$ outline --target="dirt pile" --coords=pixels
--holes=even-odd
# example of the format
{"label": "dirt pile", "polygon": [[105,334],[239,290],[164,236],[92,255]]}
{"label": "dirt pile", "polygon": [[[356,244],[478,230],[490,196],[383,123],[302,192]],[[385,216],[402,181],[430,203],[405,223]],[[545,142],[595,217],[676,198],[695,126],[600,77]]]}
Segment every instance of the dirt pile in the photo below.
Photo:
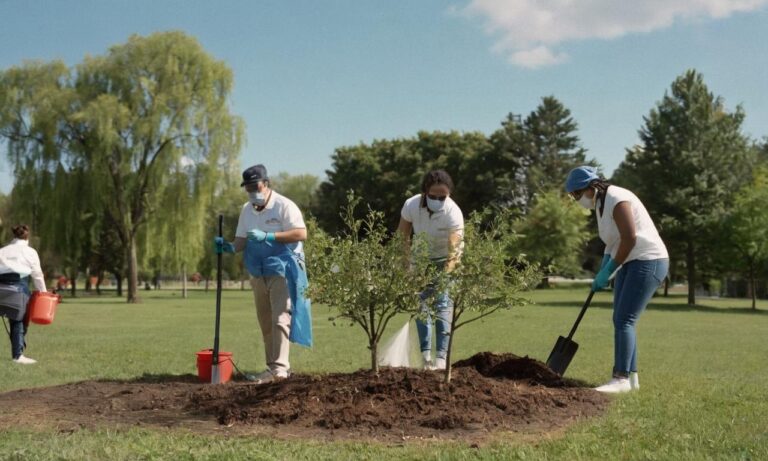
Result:
{"label": "dirt pile", "polygon": [[528,357],[520,357],[513,354],[495,354],[488,352],[481,352],[467,359],[456,362],[453,368],[462,368],[466,367],[473,368],[483,376],[494,378],[504,378],[512,380],[522,380],[534,384],[538,384],[550,387],[582,387],[583,383],[573,380],[563,378],[541,362]]}
{"label": "dirt pile", "polygon": [[264,386],[242,386],[231,389],[209,386],[192,394],[188,408],[215,415],[222,424],[229,425],[237,423],[294,425],[310,428],[353,430],[371,435],[382,433],[429,435],[442,430],[532,430],[558,427],[579,417],[597,414],[604,408],[607,399],[592,390],[577,386],[575,382],[562,379],[537,360],[517,356],[483,353],[456,363],[450,384],[443,383],[443,373],[384,368],[377,375],[369,371],[319,376],[299,375],[285,381]]}
{"label": "dirt pile", "polygon": [[91,381],[47,388],[29,389],[0,394],[0,429],[13,426],[98,427],[106,425],[140,425],[174,427],[231,433],[264,433],[286,437],[351,438],[391,440],[407,438],[475,438],[499,430],[535,433],[548,432],[565,426],[578,419],[599,414],[607,407],[606,397],[574,381],[562,379],[538,361],[509,354],[482,353],[454,364],[452,383],[444,384],[442,372],[384,368],[377,374],[362,370],[351,374],[295,375],[286,380],[259,386],[240,381],[216,386],[197,383],[192,376],[154,376],[127,382]]}

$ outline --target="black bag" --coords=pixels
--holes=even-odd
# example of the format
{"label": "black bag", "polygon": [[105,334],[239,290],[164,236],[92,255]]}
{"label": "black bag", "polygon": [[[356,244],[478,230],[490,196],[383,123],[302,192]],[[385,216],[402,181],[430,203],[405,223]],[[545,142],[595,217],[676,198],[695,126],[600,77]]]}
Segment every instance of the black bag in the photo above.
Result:
{"label": "black bag", "polygon": [[4,316],[15,321],[22,321],[25,316],[28,302],[30,297],[26,294],[23,286],[17,285],[0,284],[0,316]]}

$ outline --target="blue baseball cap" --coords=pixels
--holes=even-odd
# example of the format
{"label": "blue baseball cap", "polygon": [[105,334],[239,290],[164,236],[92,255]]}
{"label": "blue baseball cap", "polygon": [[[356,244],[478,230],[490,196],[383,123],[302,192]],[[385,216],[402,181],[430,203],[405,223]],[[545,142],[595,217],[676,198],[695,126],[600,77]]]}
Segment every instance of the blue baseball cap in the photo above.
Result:
{"label": "blue baseball cap", "polygon": [[265,166],[261,164],[257,164],[248,168],[242,173],[243,181],[241,184],[241,187],[252,184],[254,184],[260,181],[268,180],[267,170]]}
{"label": "blue baseball cap", "polygon": [[595,168],[587,165],[573,168],[569,173],[566,180],[565,189],[567,193],[571,193],[577,190],[583,189],[589,186],[592,181],[600,179]]}

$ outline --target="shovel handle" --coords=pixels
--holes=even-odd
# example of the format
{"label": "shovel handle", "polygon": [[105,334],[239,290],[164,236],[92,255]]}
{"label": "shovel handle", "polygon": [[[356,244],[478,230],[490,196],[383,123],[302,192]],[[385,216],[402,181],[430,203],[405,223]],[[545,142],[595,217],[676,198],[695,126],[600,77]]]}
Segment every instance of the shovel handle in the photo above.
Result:
{"label": "shovel handle", "polygon": [[586,311],[590,304],[592,299],[595,292],[594,290],[591,290],[577,318],[567,338],[568,340],[572,340],[572,338],[576,331]]}
{"label": "shovel handle", "polygon": [[[212,358],[212,365],[217,366],[219,362],[219,341],[220,319],[221,300],[222,290],[222,253],[217,253],[217,281],[216,300],[215,321],[214,344]],[[218,236],[223,238],[223,215],[218,215]]]}

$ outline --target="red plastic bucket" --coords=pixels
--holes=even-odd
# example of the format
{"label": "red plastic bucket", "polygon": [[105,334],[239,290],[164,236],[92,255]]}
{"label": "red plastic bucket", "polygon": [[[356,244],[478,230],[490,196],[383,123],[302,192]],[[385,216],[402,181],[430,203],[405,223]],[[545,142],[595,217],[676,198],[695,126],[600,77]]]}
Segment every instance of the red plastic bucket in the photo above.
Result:
{"label": "red plastic bucket", "polygon": [[43,324],[43,325],[52,323],[53,321],[57,306],[60,300],[60,295],[46,292],[35,291],[32,295],[28,304],[28,311],[29,319],[32,323]]}
{"label": "red plastic bucket", "polygon": [[[198,376],[201,382],[211,383],[212,368],[213,350],[211,349],[205,349],[197,352],[197,366]],[[219,367],[220,383],[227,383],[231,378],[233,370],[232,354],[231,352],[219,351]]]}

